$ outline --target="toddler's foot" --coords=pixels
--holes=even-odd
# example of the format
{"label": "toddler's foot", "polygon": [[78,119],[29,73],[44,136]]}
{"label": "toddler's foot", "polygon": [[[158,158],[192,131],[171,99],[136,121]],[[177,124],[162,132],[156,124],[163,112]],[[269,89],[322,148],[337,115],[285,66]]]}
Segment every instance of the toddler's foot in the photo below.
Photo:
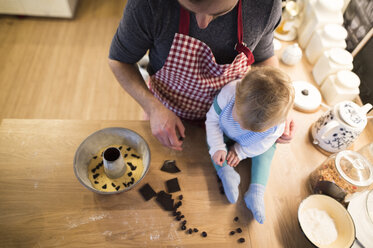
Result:
{"label": "toddler's foot", "polygon": [[230,203],[236,203],[239,195],[239,189],[238,187],[240,183],[240,175],[235,171],[233,167],[228,166],[224,166],[218,170],[217,173],[220,178],[222,182],[225,194],[227,198]]}
{"label": "toddler's foot", "polygon": [[244,199],[247,206],[251,211],[253,215],[257,222],[261,223],[262,225],[265,219],[265,213],[264,198],[265,186],[264,186],[260,184],[250,184],[249,190],[245,193]]}

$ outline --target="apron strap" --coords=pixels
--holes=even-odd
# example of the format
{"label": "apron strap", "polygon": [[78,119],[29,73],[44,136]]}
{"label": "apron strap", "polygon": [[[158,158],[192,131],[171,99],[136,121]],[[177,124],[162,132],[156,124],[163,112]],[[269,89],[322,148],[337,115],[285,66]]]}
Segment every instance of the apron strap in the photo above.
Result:
{"label": "apron strap", "polygon": [[252,53],[250,50],[243,41],[243,29],[242,10],[242,5],[241,0],[239,0],[238,6],[237,23],[237,28],[238,42],[235,47],[235,50],[239,53],[243,52],[246,56],[248,59],[248,65],[251,65],[255,61]]}
{"label": "apron strap", "polygon": [[188,35],[189,33],[189,28],[190,20],[189,11],[188,11],[181,6],[180,5],[180,9],[179,26],[179,33],[184,35]]}

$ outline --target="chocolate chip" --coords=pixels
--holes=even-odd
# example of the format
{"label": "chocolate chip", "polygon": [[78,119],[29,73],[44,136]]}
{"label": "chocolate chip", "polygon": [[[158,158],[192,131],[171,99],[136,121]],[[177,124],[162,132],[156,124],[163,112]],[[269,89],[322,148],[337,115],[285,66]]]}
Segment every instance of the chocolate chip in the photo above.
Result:
{"label": "chocolate chip", "polygon": [[121,150],[123,147],[124,146],[121,146],[117,149]]}
{"label": "chocolate chip", "polygon": [[228,234],[233,235],[235,234],[235,231],[232,231]]}
{"label": "chocolate chip", "polygon": [[176,213],[177,216],[180,216],[181,214],[180,210],[179,212],[178,210]]}
{"label": "chocolate chip", "polygon": [[116,186],[118,187],[114,188],[118,191],[120,188],[120,186]]}
{"label": "chocolate chip", "polygon": [[187,221],[185,220],[183,220],[181,224],[184,225],[186,225]]}
{"label": "chocolate chip", "polygon": [[133,171],[134,170],[136,170],[137,166],[134,166],[131,162],[127,162],[127,164],[131,167],[129,168]]}
{"label": "chocolate chip", "polygon": [[234,219],[235,223],[236,222],[240,219],[239,218],[237,215]]}
{"label": "chocolate chip", "polygon": [[96,184],[100,183],[98,181],[94,181],[95,185]]}
{"label": "chocolate chip", "polygon": [[175,206],[177,208],[179,208],[182,204],[182,202],[180,201],[176,203]]}
{"label": "chocolate chip", "polygon": [[204,231],[200,234],[204,237],[207,237],[207,233]]}
{"label": "chocolate chip", "polygon": [[176,219],[178,221],[182,220],[181,219],[181,216],[177,216]]}
{"label": "chocolate chip", "polygon": [[182,200],[183,199],[183,195],[180,195],[179,198],[179,200]]}
{"label": "chocolate chip", "polygon": [[194,232],[198,232],[199,230],[196,228],[193,229]]}
{"label": "chocolate chip", "polygon": [[93,175],[93,179],[96,179],[99,175],[99,173]]}
{"label": "chocolate chip", "polygon": [[192,234],[193,232],[192,228],[189,228],[188,231],[189,234]]}
{"label": "chocolate chip", "polygon": [[95,173],[96,169],[97,168],[95,168],[91,170],[93,172],[91,173]]}
{"label": "chocolate chip", "polygon": [[135,154],[131,154],[131,156],[136,158],[140,158],[141,157]]}
{"label": "chocolate chip", "polygon": [[103,189],[106,189],[107,187],[106,183],[105,185],[102,186]]}
{"label": "chocolate chip", "polygon": [[182,215],[180,217],[181,219],[185,217],[186,216]]}
{"label": "chocolate chip", "polygon": [[129,154],[124,154],[124,158],[126,158],[128,155]]}
{"label": "chocolate chip", "polygon": [[238,228],[236,229],[237,233],[242,233],[242,229],[240,228]]}
{"label": "chocolate chip", "polygon": [[130,172],[127,174],[130,178],[132,176],[132,172]]}
{"label": "chocolate chip", "polygon": [[131,147],[129,147],[125,150],[130,151],[131,149]]}
{"label": "chocolate chip", "polygon": [[132,185],[135,181],[135,180],[132,176],[131,181]]}
{"label": "chocolate chip", "polygon": [[93,159],[97,159],[97,156],[94,156]]}
{"label": "chocolate chip", "polygon": [[113,182],[111,185],[115,188],[116,186]]}
{"label": "chocolate chip", "polygon": [[184,225],[182,225],[181,228],[181,230],[186,230],[186,226]]}
{"label": "chocolate chip", "polygon": [[124,187],[127,187],[127,184],[125,183],[123,183]]}
{"label": "chocolate chip", "polygon": [[241,238],[239,239],[238,240],[239,243],[244,243],[245,241],[245,239],[243,238]]}

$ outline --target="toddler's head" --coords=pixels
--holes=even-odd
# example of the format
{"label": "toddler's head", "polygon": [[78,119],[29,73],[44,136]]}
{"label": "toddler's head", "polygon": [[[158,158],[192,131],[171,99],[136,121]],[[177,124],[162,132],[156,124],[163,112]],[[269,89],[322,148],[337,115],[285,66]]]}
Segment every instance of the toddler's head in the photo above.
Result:
{"label": "toddler's head", "polygon": [[269,66],[265,66],[261,67],[253,67],[237,85],[236,90],[234,112],[236,120],[238,121],[242,128],[257,132],[262,132],[286,120],[289,110],[292,108],[294,100],[294,90],[289,76],[277,68]]}

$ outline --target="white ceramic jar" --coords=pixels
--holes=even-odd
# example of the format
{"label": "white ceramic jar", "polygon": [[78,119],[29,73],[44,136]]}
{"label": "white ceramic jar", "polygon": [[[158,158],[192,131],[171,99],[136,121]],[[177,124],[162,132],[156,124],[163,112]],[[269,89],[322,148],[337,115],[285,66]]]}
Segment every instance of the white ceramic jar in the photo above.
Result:
{"label": "white ceramic jar", "polygon": [[301,48],[306,48],[307,45],[314,31],[320,28],[326,24],[343,24],[343,16],[342,9],[344,4],[343,0],[310,0],[306,5],[304,13],[303,21],[298,29],[298,42]]}
{"label": "white ceramic jar", "polygon": [[298,63],[301,60],[302,56],[302,51],[299,47],[297,43],[296,43],[285,48],[282,54],[281,58],[282,62],[288,65],[294,65]]}
{"label": "white ceramic jar", "polygon": [[322,84],[327,77],[328,76],[342,70],[348,70],[350,71],[354,68],[352,63],[353,59],[352,54],[347,51],[343,49],[339,48],[332,48],[332,49],[325,51],[318,60],[312,70],[313,77],[318,85],[322,85]]}
{"label": "white ceramic jar", "polygon": [[347,36],[347,32],[345,28],[338,24],[327,24],[322,28],[314,32],[309,42],[305,51],[306,57],[311,64],[315,64],[317,60],[322,54],[325,51],[332,48],[340,48],[345,49],[347,45],[345,40]]}
{"label": "white ceramic jar", "polygon": [[324,83],[322,85],[320,89],[324,99],[325,99],[326,103],[330,105],[334,105],[341,101],[352,100],[356,98],[359,94],[359,90],[360,80],[358,76],[354,73],[350,71],[344,70],[338,72],[335,74],[328,76]]}

